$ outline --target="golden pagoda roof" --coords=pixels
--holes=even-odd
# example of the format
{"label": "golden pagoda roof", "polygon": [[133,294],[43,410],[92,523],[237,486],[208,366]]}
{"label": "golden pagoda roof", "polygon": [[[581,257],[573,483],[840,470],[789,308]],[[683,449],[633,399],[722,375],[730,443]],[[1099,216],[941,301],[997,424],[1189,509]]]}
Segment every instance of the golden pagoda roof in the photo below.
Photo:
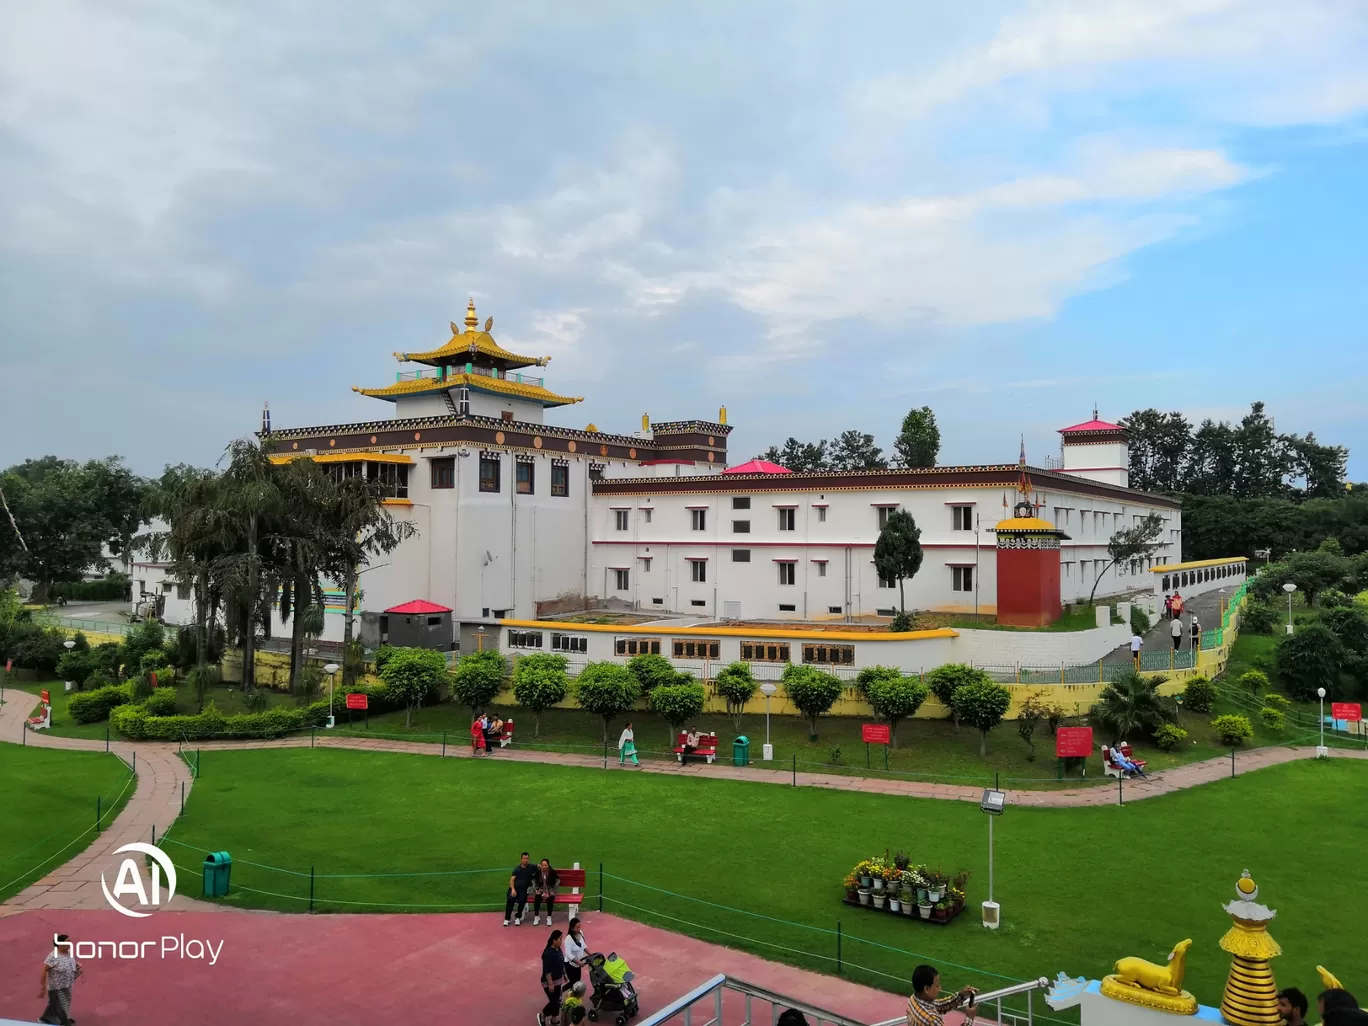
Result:
{"label": "golden pagoda roof", "polygon": [[425,378],[405,380],[381,388],[369,389],[354,387],[353,391],[372,397],[394,400],[400,397],[437,392],[464,386],[480,391],[538,402],[545,406],[556,406],[567,405],[583,401],[583,397],[569,397],[556,394],[540,386],[477,374],[455,373],[443,378]]}
{"label": "golden pagoda roof", "polygon": [[462,331],[455,323],[451,322],[452,338],[440,348],[420,353],[393,353],[398,360],[434,364],[461,363],[477,354],[489,360],[497,361],[509,367],[544,366],[550,361],[550,357],[531,357],[513,353],[500,346],[489,333],[493,321],[492,317],[486,320],[485,328],[480,329],[473,298],[469,302],[465,319],[465,327]]}
{"label": "golden pagoda roof", "polygon": [[1056,532],[1057,528],[1050,522],[1037,517],[1012,517],[998,522],[993,530],[1000,531],[1033,532]]}

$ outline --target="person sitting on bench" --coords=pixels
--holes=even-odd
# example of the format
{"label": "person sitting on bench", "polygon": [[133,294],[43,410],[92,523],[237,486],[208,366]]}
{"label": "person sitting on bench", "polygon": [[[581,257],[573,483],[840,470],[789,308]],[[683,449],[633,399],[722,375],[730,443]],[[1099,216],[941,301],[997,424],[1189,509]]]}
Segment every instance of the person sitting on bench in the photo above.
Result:
{"label": "person sitting on bench", "polygon": [[1126,756],[1118,746],[1111,749],[1111,760],[1117,768],[1121,769],[1124,773],[1133,774],[1145,779],[1145,774],[1142,768]]}
{"label": "person sitting on bench", "polygon": [[700,735],[695,725],[691,726],[686,734],[680,755],[682,762],[686,761],[692,754],[695,754],[700,742]]}

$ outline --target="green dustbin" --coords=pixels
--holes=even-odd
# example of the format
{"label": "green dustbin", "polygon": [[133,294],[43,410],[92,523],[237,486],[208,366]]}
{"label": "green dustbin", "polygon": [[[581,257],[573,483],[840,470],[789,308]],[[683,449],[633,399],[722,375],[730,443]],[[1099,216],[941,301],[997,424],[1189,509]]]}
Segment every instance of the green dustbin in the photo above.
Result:
{"label": "green dustbin", "polygon": [[750,743],[748,737],[743,735],[736,738],[733,744],[733,762],[734,766],[747,766],[749,763],[749,751]]}
{"label": "green dustbin", "polygon": [[203,864],[203,896],[208,897],[219,897],[228,895],[232,860],[230,854],[224,850],[207,854]]}

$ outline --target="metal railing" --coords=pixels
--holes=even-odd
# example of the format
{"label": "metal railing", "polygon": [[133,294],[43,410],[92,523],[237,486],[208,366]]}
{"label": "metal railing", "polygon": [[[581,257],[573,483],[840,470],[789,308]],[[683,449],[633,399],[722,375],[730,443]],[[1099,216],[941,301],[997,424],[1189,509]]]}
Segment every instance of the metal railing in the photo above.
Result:
{"label": "metal railing", "polygon": [[[1034,980],[1016,984],[993,991],[975,995],[974,1000],[981,1013],[987,1005],[996,1005],[995,1022],[1000,1024],[1007,1023],[1017,1026],[1022,1023],[1030,1024],[1034,1023],[1033,992],[1037,989],[1049,989],[1050,981],[1046,978],[1042,977]],[[1002,999],[1026,993],[1027,999],[1025,1014],[1004,1009],[1002,1003]],[[907,1021],[906,1016],[900,1016],[873,1025],[876,1026],[905,1026]]]}
{"label": "metal railing", "polygon": [[[664,1007],[657,1012],[641,1020],[638,1026],[657,1026],[668,1022],[677,1023],[681,1026],[723,1026],[723,993],[729,991],[743,995],[745,1003],[745,1018],[733,1026],[757,1026],[765,1021],[774,1026],[783,1010],[793,1008],[807,1016],[813,1026],[867,1026],[861,1022],[776,993],[767,989],[719,974]],[[768,1007],[760,1009],[765,1018],[758,1020],[754,1017],[756,1001]],[[891,1021],[905,1025],[905,1017]]]}
{"label": "metal railing", "polygon": [[43,625],[60,627],[81,632],[125,635],[129,629],[130,624],[123,622],[109,621],[59,616],[46,613],[34,614],[34,621]]}
{"label": "metal railing", "polygon": [[500,374],[491,368],[471,366],[468,371],[459,367],[453,369],[449,375],[439,368],[435,368],[396,372],[396,381],[435,380],[441,381],[460,373],[467,373],[494,378],[511,382],[541,387],[544,383],[544,378],[540,376],[526,375],[516,371]]}

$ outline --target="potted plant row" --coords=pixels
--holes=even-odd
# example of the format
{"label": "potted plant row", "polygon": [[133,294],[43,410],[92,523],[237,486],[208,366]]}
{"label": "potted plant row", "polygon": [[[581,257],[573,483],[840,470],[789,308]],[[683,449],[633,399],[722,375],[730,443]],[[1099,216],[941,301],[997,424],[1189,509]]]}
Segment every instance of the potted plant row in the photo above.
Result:
{"label": "potted plant row", "polygon": [[968,872],[961,872],[952,879],[941,870],[913,864],[907,854],[901,851],[890,859],[887,854],[862,860],[844,880],[847,903],[876,909],[938,923],[949,922],[964,906]]}

